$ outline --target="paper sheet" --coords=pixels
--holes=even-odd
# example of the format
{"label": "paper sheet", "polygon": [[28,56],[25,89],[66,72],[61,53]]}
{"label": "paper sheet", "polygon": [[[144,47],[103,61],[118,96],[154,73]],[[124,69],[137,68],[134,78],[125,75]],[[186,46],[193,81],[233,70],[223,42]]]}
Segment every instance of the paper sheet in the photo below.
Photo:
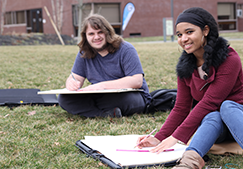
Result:
{"label": "paper sheet", "polygon": [[144,91],[141,89],[134,89],[130,88],[118,89],[100,90],[84,91],[70,91],[65,88],[63,89],[59,89],[44,91],[39,91],[38,94],[81,94],[96,93],[119,93],[124,92],[139,91]]}
{"label": "paper sheet", "polygon": [[[188,146],[177,143],[175,146],[171,147],[175,151],[163,152],[159,154],[148,152],[134,152],[116,151],[116,149],[128,149],[133,150],[137,140],[141,135],[121,135],[117,136],[85,136],[85,140],[80,140],[91,148],[97,150],[103,154],[117,164],[118,164],[125,167],[127,166],[138,165],[136,166],[143,165],[149,165],[158,164],[175,161],[176,160],[182,157],[182,155],[187,147]],[[148,150],[152,148],[144,148],[144,149]],[[134,148],[137,149],[139,148]]]}

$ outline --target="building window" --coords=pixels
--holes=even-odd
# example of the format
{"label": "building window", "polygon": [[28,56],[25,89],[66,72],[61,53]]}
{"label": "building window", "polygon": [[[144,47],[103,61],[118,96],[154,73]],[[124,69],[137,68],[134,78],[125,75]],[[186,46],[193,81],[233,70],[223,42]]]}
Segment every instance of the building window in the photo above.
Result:
{"label": "building window", "polygon": [[[97,13],[105,17],[113,27],[115,31],[117,34],[121,34],[121,30],[120,9],[120,4],[118,3],[84,3],[82,7],[82,22],[91,12],[96,13]],[[75,5],[72,7],[73,23],[75,35],[76,36],[78,36],[78,15],[79,17],[78,12],[79,12],[78,5]]]}
{"label": "building window", "polygon": [[130,37],[140,37],[141,35],[141,33],[130,33],[130,35],[129,33]]}
{"label": "building window", "polygon": [[16,24],[19,24],[26,23],[25,20],[25,11],[17,11],[16,14]]}
{"label": "building window", "polygon": [[104,4],[100,3],[96,3],[98,4],[94,4],[94,13],[98,13],[105,17],[113,27],[116,33],[117,34],[121,34],[121,26],[122,28],[120,13],[120,4],[118,3],[106,3]]}
{"label": "building window", "polygon": [[[72,15],[73,21],[74,35],[77,36],[78,36],[78,32],[79,20],[78,21],[79,17],[79,6],[77,5],[73,5],[72,8]],[[91,10],[91,4],[83,4],[82,9],[82,18],[81,22],[82,21],[90,14]]]}
{"label": "building window", "polygon": [[12,15],[11,14],[13,13],[9,12],[6,12],[4,16],[5,16],[4,21],[5,26],[6,25],[11,24],[13,24],[12,19]]}
{"label": "building window", "polygon": [[234,3],[218,3],[218,20],[219,30],[223,31],[224,30],[237,30],[237,26],[236,11],[236,4]]}
{"label": "building window", "polygon": [[26,23],[25,18],[25,11],[18,11],[14,12],[6,12],[4,16],[5,16],[4,20],[4,24],[6,25],[15,24],[21,24]]}

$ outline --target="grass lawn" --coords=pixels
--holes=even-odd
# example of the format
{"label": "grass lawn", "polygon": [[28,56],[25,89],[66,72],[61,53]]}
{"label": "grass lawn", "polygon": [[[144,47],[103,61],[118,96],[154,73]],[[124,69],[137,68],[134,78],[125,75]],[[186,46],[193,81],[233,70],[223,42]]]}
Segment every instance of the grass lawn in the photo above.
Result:
{"label": "grass lawn", "polygon": [[[87,158],[85,154],[80,153],[74,145],[77,140],[82,139],[87,135],[93,136],[106,135],[139,134],[147,134],[155,128],[160,128],[170,112],[158,112],[154,114],[136,114],[130,117],[122,117],[121,119],[99,118],[89,119],[77,116],[70,115],[58,106],[42,107],[44,106],[21,106],[11,109],[4,107],[0,107],[0,168],[47,168],[51,169],[58,168],[109,168],[91,158]],[[17,88],[37,88],[41,90],[48,90],[60,88],[64,88],[66,79],[70,73],[74,60],[78,51],[78,47],[74,46],[63,46],[58,45],[54,46],[0,46],[0,61],[1,65],[0,70],[0,89]],[[172,42],[166,43],[133,43],[139,55],[150,91],[162,88],[172,89],[177,87],[175,68],[180,54],[177,43]],[[229,155],[223,156],[209,155],[210,161],[205,165],[218,165],[223,166],[227,163],[232,163],[237,164],[239,168],[243,168],[242,155]],[[243,60],[243,41],[230,41],[231,46],[236,50]],[[161,169],[166,167],[156,167]]]}
{"label": "grass lawn", "polygon": [[[144,37],[134,36],[136,37],[126,38],[124,39],[130,42],[139,42],[154,41],[164,41],[164,37],[163,36],[149,37]],[[221,32],[220,35],[221,36],[226,38],[227,39],[243,39],[243,32],[228,32],[230,33],[225,32]],[[172,36],[167,36],[166,39],[167,42],[172,40],[171,37]],[[174,37],[174,41],[177,41],[177,36],[175,35]]]}

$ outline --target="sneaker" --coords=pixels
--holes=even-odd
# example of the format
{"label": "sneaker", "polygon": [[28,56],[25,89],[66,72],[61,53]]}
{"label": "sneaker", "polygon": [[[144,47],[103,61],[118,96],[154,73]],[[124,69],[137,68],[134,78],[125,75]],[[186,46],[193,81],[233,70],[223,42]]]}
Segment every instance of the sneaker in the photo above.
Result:
{"label": "sneaker", "polygon": [[116,107],[116,108],[106,111],[101,115],[104,115],[106,117],[112,117],[115,118],[113,117],[120,118],[122,117],[122,114],[120,108]]}

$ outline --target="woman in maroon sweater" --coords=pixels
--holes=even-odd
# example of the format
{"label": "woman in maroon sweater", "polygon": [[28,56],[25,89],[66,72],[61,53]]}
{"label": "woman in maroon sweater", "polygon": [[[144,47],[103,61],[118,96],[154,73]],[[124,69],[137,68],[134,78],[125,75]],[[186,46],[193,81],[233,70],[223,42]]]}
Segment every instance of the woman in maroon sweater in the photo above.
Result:
{"label": "woman in maroon sweater", "polygon": [[[176,33],[178,37],[178,44],[184,49],[177,65],[178,85],[177,96],[175,106],[160,130],[154,137],[150,137],[146,139],[138,146],[139,148],[151,146],[157,146],[150,151],[159,153],[181,141],[187,144],[191,136],[192,139],[181,160],[179,165],[174,167],[180,169],[184,168],[201,169],[204,165],[204,161],[202,157],[205,155],[215,142],[221,142],[227,139],[235,139],[242,148],[243,148],[243,86],[243,80],[241,60],[235,50],[229,46],[226,40],[219,36],[216,21],[210,13],[201,8],[189,8],[179,15],[176,22]],[[191,110],[193,99],[198,101],[197,105]],[[145,137],[140,137],[137,142],[138,143]]]}

